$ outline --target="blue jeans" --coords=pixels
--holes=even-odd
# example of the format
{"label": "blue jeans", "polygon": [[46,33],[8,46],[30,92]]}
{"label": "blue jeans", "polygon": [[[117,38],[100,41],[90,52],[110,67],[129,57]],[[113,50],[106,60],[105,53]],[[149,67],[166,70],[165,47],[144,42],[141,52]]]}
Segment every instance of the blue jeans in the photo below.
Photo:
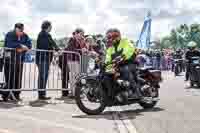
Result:
{"label": "blue jeans", "polygon": [[[47,82],[49,73],[49,68],[50,64],[49,61],[43,61],[39,63],[37,63],[38,69],[38,89],[45,89],[46,87]],[[39,97],[47,96],[46,95],[46,91],[39,91],[38,94],[39,92]]]}
{"label": "blue jeans", "polygon": [[160,59],[156,59],[156,69],[159,70],[160,70]]}

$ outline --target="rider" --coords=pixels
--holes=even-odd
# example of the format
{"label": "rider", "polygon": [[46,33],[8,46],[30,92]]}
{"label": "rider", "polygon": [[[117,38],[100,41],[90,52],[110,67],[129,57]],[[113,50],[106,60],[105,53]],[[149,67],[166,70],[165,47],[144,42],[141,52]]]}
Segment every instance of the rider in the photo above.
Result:
{"label": "rider", "polygon": [[[183,59],[183,53],[181,49],[177,49],[173,55],[173,59],[175,60],[176,59],[181,59],[179,60]],[[174,62],[172,65],[172,72],[174,69]],[[179,67],[183,68],[183,62],[181,62],[181,66]]]}
{"label": "rider", "polygon": [[190,43],[189,41],[188,48],[189,50],[186,52],[185,57],[188,62],[186,69],[186,75],[185,76],[187,82],[189,78],[190,67],[190,63],[192,63],[192,57],[200,57],[200,50],[199,52],[196,48],[197,46],[196,42],[192,41]]}
{"label": "rider", "polygon": [[183,55],[182,51],[180,50],[182,49],[177,49],[175,52],[175,54],[173,56],[174,59],[182,59]]}
{"label": "rider", "polygon": [[[106,52],[106,57],[105,62],[106,64],[111,63],[111,65],[108,65],[106,68],[107,73],[108,71],[112,70],[112,62],[114,59],[115,54],[120,53],[122,58],[123,58],[123,63],[120,64],[120,73],[122,78],[128,80],[134,93],[136,89],[136,93],[137,97],[140,97],[141,95],[139,91],[137,89],[135,81],[136,81],[136,65],[134,64],[135,54],[135,48],[128,39],[123,39],[122,40],[120,31],[117,29],[110,29],[106,32],[107,44],[109,46]],[[119,56],[118,54],[117,56]]]}

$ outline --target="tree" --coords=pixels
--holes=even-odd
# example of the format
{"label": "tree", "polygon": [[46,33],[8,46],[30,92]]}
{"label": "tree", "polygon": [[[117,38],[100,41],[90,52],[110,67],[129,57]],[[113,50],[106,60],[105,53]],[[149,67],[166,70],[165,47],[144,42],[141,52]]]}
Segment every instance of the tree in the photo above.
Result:
{"label": "tree", "polygon": [[173,49],[180,48],[185,48],[190,41],[195,41],[198,45],[200,48],[200,24],[193,24],[188,26],[187,24],[183,24],[179,26],[174,29],[171,30],[170,35],[166,36],[160,39],[162,40],[161,43],[161,47],[164,48],[175,48]]}
{"label": "tree", "polygon": [[171,44],[170,36],[167,36],[161,39],[160,48],[162,49],[169,48],[174,45]]}
{"label": "tree", "polygon": [[196,42],[199,47],[200,47],[200,25],[198,24],[192,24],[191,27],[191,41],[192,41]]}
{"label": "tree", "polygon": [[178,42],[178,38],[177,33],[175,29],[172,29],[169,37],[168,37],[170,41],[171,45],[171,47],[175,48],[177,46]]}
{"label": "tree", "polygon": [[0,41],[0,47],[3,47],[4,45],[4,41]]}

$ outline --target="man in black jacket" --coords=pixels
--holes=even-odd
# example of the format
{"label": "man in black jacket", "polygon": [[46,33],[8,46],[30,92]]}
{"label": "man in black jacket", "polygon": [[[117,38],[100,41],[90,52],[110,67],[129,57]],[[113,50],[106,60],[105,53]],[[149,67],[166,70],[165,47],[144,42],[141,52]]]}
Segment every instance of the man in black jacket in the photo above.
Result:
{"label": "man in black jacket", "polygon": [[[38,79],[38,89],[45,89],[46,87],[49,71],[49,69],[51,62],[53,58],[53,51],[51,50],[59,50],[58,46],[56,44],[52,38],[50,34],[49,34],[52,28],[51,22],[47,21],[44,21],[41,27],[42,31],[39,33],[37,41],[37,46],[35,47],[39,50],[36,53],[36,63],[38,67],[38,74],[39,72]],[[51,97],[46,97],[46,91],[39,91],[39,99],[42,100],[49,100],[50,98]]]}
{"label": "man in black jacket", "polygon": [[186,71],[185,79],[186,77],[185,81],[188,81],[189,79],[190,68],[190,64],[191,64],[193,59],[191,58],[196,57],[200,57],[200,51],[196,49],[197,45],[196,42],[191,41],[188,45],[189,50],[186,52],[185,57],[188,63],[187,62]]}

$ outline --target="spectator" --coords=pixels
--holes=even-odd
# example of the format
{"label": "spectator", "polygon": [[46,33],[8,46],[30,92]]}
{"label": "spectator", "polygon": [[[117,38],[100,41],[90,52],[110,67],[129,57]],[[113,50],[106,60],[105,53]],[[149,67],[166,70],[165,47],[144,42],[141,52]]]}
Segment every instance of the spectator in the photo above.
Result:
{"label": "spectator", "polygon": [[[47,82],[48,78],[49,70],[50,65],[53,58],[53,51],[51,50],[59,50],[58,46],[56,44],[52,38],[50,34],[49,34],[52,28],[51,22],[47,21],[44,21],[41,27],[41,31],[38,36],[37,40],[37,44],[36,48],[40,50],[46,50],[44,51],[37,51],[36,54],[36,65],[37,63],[39,73],[38,78],[38,89],[45,89],[46,87]],[[50,98],[51,97],[46,97],[46,91],[39,91],[38,93],[40,101],[41,100],[49,100]]]}
{"label": "spectator", "polygon": [[[78,28],[73,32],[73,36],[70,39],[68,43],[68,45],[65,50],[68,51],[74,52],[76,53],[71,53],[67,55],[67,59],[69,63],[70,73],[69,80],[70,78],[70,87],[72,92],[71,95],[73,98],[74,94],[74,88],[73,88],[75,83],[75,79],[76,75],[80,72],[80,56],[82,56],[82,52],[83,53],[87,51],[87,48],[85,43],[84,34],[84,30],[80,28]],[[83,60],[82,63],[83,64],[84,64]]]}
{"label": "spectator", "polygon": [[97,43],[92,36],[88,36],[85,40],[86,41],[86,45],[88,49],[88,53],[87,54],[89,58],[88,57],[87,68],[87,73],[91,73],[95,72],[94,68],[98,67],[96,65],[96,61],[102,60],[101,59],[102,54],[103,56],[103,52],[100,45],[97,44]]}
{"label": "spectator", "polygon": [[[5,80],[6,84],[5,89],[20,89],[22,84],[22,82],[23,63],[25,55],[25,54],[32,46],[31,41],[27,34],[25,33],[24,32],[24,25],[21,23],[16,23],[13,31],[7,33],[5,40],[5,48],[13,48],[11,49],[6,49],[5,52],[5,62],[4,66]],[[4,101],[9,101],[9,92],[4,92],[2,96],[2,97]],[[15,96],[16,100],[21,100],[20,97],[20,91],[16,92],[13,92],[14,96]],[[13,99],[13,97],[10,98],[12,101]]]}
{"label": "spectator", "polygon": [[[62,87],[64,89],[68,89],[69,79],[69,75],[70,71],[68,63],[67,52],[65,50],[67,49],[64,49],[64,51],[60,57],[59,55],[59,64],[58,62],[59,67],[61,70]],[[69,93],[69,92],[68,90],[64,90],[62,91],[62,95],[61,99],[64,99],[68,97]]]}
{"label": "spectator", "polygon": [[161,55],[160,51],[156,51],[155,55],[156,61],[156,69],[159,70],[161,69],[160,64],[161,66]]}

